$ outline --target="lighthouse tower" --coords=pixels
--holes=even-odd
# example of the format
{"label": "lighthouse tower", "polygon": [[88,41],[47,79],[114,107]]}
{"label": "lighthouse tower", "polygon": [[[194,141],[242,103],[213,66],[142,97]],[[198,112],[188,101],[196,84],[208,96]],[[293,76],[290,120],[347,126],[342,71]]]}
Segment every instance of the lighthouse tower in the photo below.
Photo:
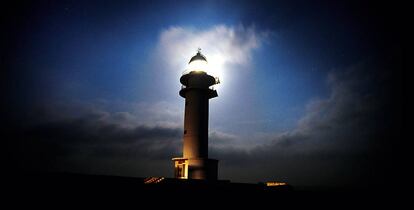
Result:
{"label": "lighthouse tower", "polygon": [[194,179],[217,180],[218,169],[218,160],[208,158],[208,129],[209,107],[209,99],[217,97],[217,91],[213,89],[213,85],[218,84],[219,80],[207,73],[207,60],[205,56],[201,54],[200,49],[199,49],[196,55],[191,58],[189,62],[189,67],[180,78],[180,80],[182,87],[179,93],[185,100],[184,132],[183,143],[183,157],[177,158],[173,158],[175,178],[186,179]]}

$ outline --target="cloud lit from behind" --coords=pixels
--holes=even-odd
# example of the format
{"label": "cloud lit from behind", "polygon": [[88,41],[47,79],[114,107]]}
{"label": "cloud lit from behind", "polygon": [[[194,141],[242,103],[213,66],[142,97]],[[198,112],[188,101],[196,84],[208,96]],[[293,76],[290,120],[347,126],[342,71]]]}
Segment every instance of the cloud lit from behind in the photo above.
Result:
{"label": "cloud lit from behind", "polygon": [[167,59],[163,60],[167,66],[168,71],[174,71],[175,75],[178,77],[185,71],[192,67],[188,65],[189,59],[196,54],[198,48],[201,48],[201,53],[205,55],[209,64],[203,67],[211,76],[219,77],[221,81],[229,80],[227,72],[242,68],[234,68],[242,66],[246,67],[251,62],[253,50],[260,46],[267,34],[266,32],[259,32],[253,27],[218,25],[203,30],[189,27],[171,27],[161,32],[158,47],[156,51],[159,56]]}

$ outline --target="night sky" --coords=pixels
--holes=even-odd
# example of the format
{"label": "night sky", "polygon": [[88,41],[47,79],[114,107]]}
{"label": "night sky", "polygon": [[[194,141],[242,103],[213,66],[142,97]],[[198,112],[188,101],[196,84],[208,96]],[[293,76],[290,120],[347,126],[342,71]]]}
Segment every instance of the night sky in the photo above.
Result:
{"label": "night sky", "polygon": [[181,156],[184,112],[184,99],[177,94],[181,87],[179,78],[199,46],[209,62],[212,74],[220,77],[221,83],[216,86],[219,97],[210,100],[209,145],[209,157],[219,159],[219,178],[239,182],[257,183],[272,180],[286,181],[295,186],[324,186],[339,187],[370,186],[379,182],[397,179],[396,162],[402,136],[404,109],[403,56],[404,50],[401,5],[388,5],[377,2],[341,1],[68,1],[25,1],[2,7],[1,52],[2,125],[9,173],[66,172],[142,177],[155,176],[173,177],[172,158]]}

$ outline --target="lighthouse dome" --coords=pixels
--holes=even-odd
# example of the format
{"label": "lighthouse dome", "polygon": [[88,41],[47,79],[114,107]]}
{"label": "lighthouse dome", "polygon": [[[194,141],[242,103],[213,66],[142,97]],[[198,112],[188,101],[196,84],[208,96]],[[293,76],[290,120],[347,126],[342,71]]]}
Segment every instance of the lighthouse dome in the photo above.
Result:
{"label": "lighthouse dome", "polygon": [[207,61],[206,57],[202,54],[201,53],[199,49],[197,53],[197,54],[190,59],[189,64],[193,62],[194,61],[199,61],[197,60],[202,61],[208,62]]}

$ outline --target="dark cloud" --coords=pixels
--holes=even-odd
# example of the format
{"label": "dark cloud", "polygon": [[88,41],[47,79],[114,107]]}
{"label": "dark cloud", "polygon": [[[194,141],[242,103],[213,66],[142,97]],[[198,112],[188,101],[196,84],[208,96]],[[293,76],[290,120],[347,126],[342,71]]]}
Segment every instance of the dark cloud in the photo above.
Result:
{"label": "dark cloud", "polygon": [[[142,176],[147,174],[141,170],[146,162],[147,166],[165,168],[166,165],[171,164],[170,158],[179,155],[182,129],[176,127],[140,125],[131,125],[128,120],[129,113],[112,113],[97,110],[93,112],[77,117],[59,117],[52,120],[50,114],[48,121],[42,122],[29,123],[18,129],[14,137],[19,136],[19,142],[13,150],[19,152],[15,154],[19,160],[21,169],[32,171],[69,171],[73,170],[79,172],[131,175],[131,171]],[[128,167],[118,168],[123,165],[128,165]]]}
{"label": "dark cloud", "polygon": [[[394,62],[369,60],[344,69],[333,70],[328,76],[327,83],[331,90],[329,97],[320,99],[314,99],[308,104],[306,113],[299,121],[296,128],[290,131],[275,135],[271,143],[255,147],[251,149],[238,149],[230,145],[226,147],[213,147],[211,154],[221,160],[221,172],[224,177],[236,179],[240,181],[247,179],[254,181],[277,179],[285,180],[297,185],[367,186],[376,184],[394,173],[396,147],[401,136],[402,116],[401,98],[398,86],[399,77],[398,66],[389,65]],[[220,141],[230,141],[224,137]]]}

